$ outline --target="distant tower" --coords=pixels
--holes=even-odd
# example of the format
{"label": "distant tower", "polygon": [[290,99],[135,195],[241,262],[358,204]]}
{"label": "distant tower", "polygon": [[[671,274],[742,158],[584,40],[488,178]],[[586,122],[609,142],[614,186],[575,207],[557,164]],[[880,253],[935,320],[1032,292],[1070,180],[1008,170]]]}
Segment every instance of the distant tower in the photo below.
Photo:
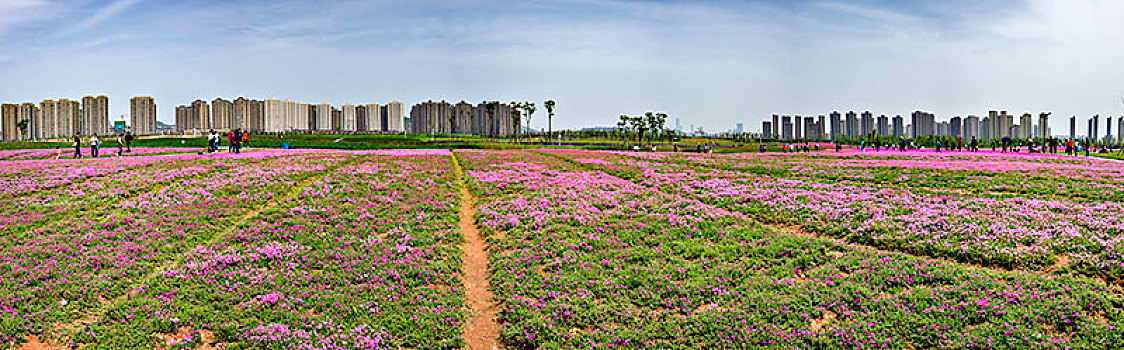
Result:
{"label": "distant tower", "polygon": [[1076,133],[1075,134],[1076,126],[1076,117],[1075,115],[1070,117],[1070,128],[1069,139],[1075,139]]}
{"label": "distant tower", "polygon": [[1113,139],[1112,134],[1112,117],[1107,115],[1106,120],[1106,131],[1105,142],[1112,142]]}

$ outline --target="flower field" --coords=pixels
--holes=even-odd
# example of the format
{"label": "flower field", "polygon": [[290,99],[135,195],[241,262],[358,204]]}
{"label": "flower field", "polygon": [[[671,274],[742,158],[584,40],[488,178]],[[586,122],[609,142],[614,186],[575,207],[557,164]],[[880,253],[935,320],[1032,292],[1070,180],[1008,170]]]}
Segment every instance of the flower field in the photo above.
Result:
{"label": "flower field", "polygon": [[[713,205],[693,187],[675,185],[680,182],[725,181],[688,178],[663,182],[629,181],[613,174],[632,174],[637,179],[647,179],[651,168],[668,176],[688,170],[665,162],[643,162],[624,155],[579,151],[513,152],[459,152],[474,190],[486,199],[479,210],[479,222],[493,240],[492,284],[502,306],[503,342],[514,348],[813,348],[836,349],[867,348],[1077,348],[1120,343],[1120,289],[1100,282],[1070,276],[980,268],[784,232],[756,224],[739,209]],[[578,162],[559,162],[564,157]]]}
{"label": "flower field", "polygon": [[[725,157],[690,156],[655,159],[650,155],[566,152],[555,154],[595,168],[603,169],[646,185],[688,195],[722,207],[750,215],[761,221],[799,226],[805,230],[882,248],[991,266],[1071,271],[1116,282],[1124,276],[1124,261],[1116,246],[1124,230],[1124,218],[1116,214],[1122,207],[1121,202],[1059,196],[1039,196],[1028,194],[1000,194],[956,191],[956,181],[940,181],[931,186],[815,176],[802,177],[793,173],[775,175],[725,166],[742,161]],[[992,167],[993,174],[1003,174],[1013,168],[1030,168],[1054,163],[1062,169],[1075,167],[1104,168],[1106,174],[1116,171],[1108,161],[1058,160],[1047,158],[991,155],[1007,158],[1004,167]],[[955,163],[978,161],[953,155],[943,161],[930,154],[914,155],[914,168],[950,163],[949,167],[970,167]],[[877,164],[891,162],[902,155],[888,152],[888,158],[821,159],[814,168],[827,169],[832,161],[849,161],[862,167],[861,159]],[[1057,182],[1080,181],[1081,172],[1046,168],[1038,173],[1051,174]],[[794,161],[757,159],[758,163],[771,164]],[[903,165],[907,177],[919,175]]]}
{"label": "flower field", "polygon": [[[170,154],[76,160],[14,159],[0,160],[0,245],[0,348],[17,348],[38,340],[61,349],[468,349],[471,315],[481,312],[466,302],[466,287],[483,281],[494,295],[499,332],[493,335],[505,349],[638,348],[663,349],[761,348],[766,349],[1091,349],[1124,347],[1124,253],[1115,248],[1124,230],[1116,182],[1124,175],[1117,163],[1064,157],[910,152],[712,155],[548,150],[483,151],[411,150],[364,151],[256,150],[239,154]],[[464,251],[463,220],[473,220],[488,241],[488,278],[465,276]],[[476,209],[476,218],[463,213],[461,192],[466,185]],[[1021,183],[1051,190],[1027,190]]]}

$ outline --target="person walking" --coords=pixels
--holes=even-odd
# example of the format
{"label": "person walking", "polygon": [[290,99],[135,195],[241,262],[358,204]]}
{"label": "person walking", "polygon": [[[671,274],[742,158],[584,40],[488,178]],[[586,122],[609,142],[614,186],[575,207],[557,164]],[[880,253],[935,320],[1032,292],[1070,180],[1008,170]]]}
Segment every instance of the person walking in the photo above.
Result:
{"label": "person walking", "polygon": [[906,148],[906,142],[904,138],[905,137],[899,137],[899,143],[900,141],[899,150],[900,152],[904,152]]}
{"label": "person walking", "polygon": [[970,147],[972,152],[978,152],[978,141],[976,137],[974,135],[970,143]]}
{"label": "person walking", "polygon": [[123,151],[124,143],[123,136],[119,135],[116,137],[117,147],[118,145],[117,156],[121,158]]}
{"label": "person walking", "polygon": [[876,152],[880,151],[881,145],[881,140],[880,138],[876,138],[874,141],[875,147]]}
{"label": "person walking", "polygon": [[935,147],[936,153],[941,153],[941,142],[938,140],[936,140]]}
{"label": "person walking", "polygon": [[860,143],[860,151],[864,153],[865,153],[865,149],[866,141],[864,138]]}
{"label": "person walking", "polygon": [[957,146],[956,151],[959,152],[960,152],[964,150],[964,143],[962,137],[957,136]]}
{"label": "person walking", "polygon": [[[249,141],[250,137],[248,133],[249,132],[242,131],[242,139],[240,145],[240,147],[249,147]],[[677,146],[675,149],[677,153]]]}
{"label": "person walking", "polygon": [[[241,129],[236,129],[234,132],[234,147],[235,153],[240,153],[241,149],[243,133],[242,133]],[[653,152],[655,152],[657,147],[653,145]]]}
{"label": "person walking", "polygon": [[131,143],[134,139],[134,136],[130,133],[132,132],[126,132],[124,139],[126,149],[126,153],[131,153]]}
{"label": "person walking", "polygon": [[229,143],[228,146],[228,152],[234,152],[235,143],[234,140],[234,132],[232,131],[228,133],[227,132],[226,136]]}
{"label": "person walking", "polygon": [[90,139],[91,157],[96,159],[99,155],[100,142],[98,138],[96,133],[95,132]]}
{"label": "person walking", "polygon": [[75,150],[74,153],[74,159],[78,159],[82,157],[81,150],[81,144],[80,133],[75,133],[74,137],[73,138],[73,146]]}

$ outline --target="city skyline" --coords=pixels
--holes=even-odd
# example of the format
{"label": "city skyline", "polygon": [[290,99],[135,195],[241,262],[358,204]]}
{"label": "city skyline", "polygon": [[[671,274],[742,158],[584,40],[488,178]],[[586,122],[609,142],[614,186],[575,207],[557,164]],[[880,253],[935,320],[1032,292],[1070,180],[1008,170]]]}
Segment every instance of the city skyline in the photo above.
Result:
{"label": "city skyline", "polygon": [[[479,101],[509,98],[558,101],[557,129],[612,124],[618,115],[660,110],[711,132],[727,129],[739,122],[756,125],[776,111],[877,110],[898,111],[925,110],[940,115],[968,115],[1009,105],[1008,110],[1053,111],[1058,115],[1120,114],[1122,91],[1112,77],[1123,76],[1124,32],[1115,22],[1124,2],[1094,0],[1058,1],[759,1],[729,2],[557,0],[518,3],[494,1],[274,2],[155,1],[151,0],[79,1],[21,0],[0,3],[0,82],[0,101],[32,101],[91,93],[111,96],[110,119],[127,114],[129,96],[156,96],[160,122],[173,122],[174,107],[198,96],[272,96],[339,104],[367,100],[424,101],[430,99]],[[1055,118],[1051,125],[1056,131],[1064,126]],[[532,127],[542,128],[544,120],[533,120]]]}
{"label": "city skyline", "polygon": [[[863,138],[875,135],[879,136],[912,138],[920,136],[960,136],[966,139],[977,137],[982,140],[1010,137],[1014,139],[1037,139],[1047,137],[1063,139],[1091,139],[1111,143],[1124,142],[1124,116],[1094,115],[1084,118],[1073,116],[1059,119],[1058,123],[1068,123],[1068,128],[1055,129],[1051,126],[1055,123],[1052,112],[1041,112],[1036,115],[1029,112],[1017,116],[1004,110],[992,110],[983,115],[949,116],[943,119],[932,113],[917,110],[909,114],[907,120],[900,115],[890,116],[883,114],[874,119],[872,111],[864,111],[860,114],[855,111],[833,111],[828,114],[802,116],[798,114],[792,115],[775,114],[760,123],[761,128],[751,132],[752,136],[792,140],[806,139]],[[799,132],[801,123],[806,124],[803,138]],[[830,124],[824,124],[823,119],[830,116]],[[1079,119],[1085,122],[1085,129],[1081,129]]]}

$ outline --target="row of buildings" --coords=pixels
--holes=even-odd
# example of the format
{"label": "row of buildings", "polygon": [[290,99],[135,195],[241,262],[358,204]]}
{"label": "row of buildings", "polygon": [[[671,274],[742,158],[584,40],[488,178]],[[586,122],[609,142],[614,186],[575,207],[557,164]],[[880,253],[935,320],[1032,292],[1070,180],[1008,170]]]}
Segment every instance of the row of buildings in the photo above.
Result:
{"label": "row of buildings", "polygon": [[177,106],[175,123],[177,132],[204,132],[210,130],[228,130],[239,129],[257,132],[326,131],[359,132],[405,132],[405,121],[402,102],[395,101],[382,105],[374,103],[360,105],[344,104],[338,108],[327,103],[315,104],[273,98],[262,101],[246,99],[241,97],[232,101],[219,98],[209,103],[203,100],[196,100],[191,105]]}
{"label": "row of buildings", "polygon": [[[934,114],[922,111],[916,111],[911,114],[908,121],[899,114],[891,118],[886,115],[875,116],[869,111],[858,113],[851,111],[844,114],[837,112],[830,113],[828,119],[829,124],[825,124],[825,116],[789,116],[773,115],[771,120],[764,121],[762,125],[762,136],[767,138],[790,139],[821,139],[856,138],[876,136],[901,137],[936,136],[947,136],[986,139],[1000,139],[1005,137],[1029,139],[1050,137],[1049,119],[1050,113],[1041,113],[1036,117],[1029,113],[1025,113],[1016,121],[1015,116],[1003,111],[990,111],[987,116],[981,118],[975,115],[951,117],[948,121],[937,121]],[[1097,135],[1095,126],[1098,116],[1090,120],[1090,135]],[[1075,116],[1071,120],[1071,138],[1075,137],[1073,128]],[[1121,127],[1124,127],[1124,120],[1120,120]]]}
{"label": "row of buildings", "polygon": [[[0,104],[0,140],[12,141],[68,138],[77,133],[84,135],[107,135],[115,132],[109,120],[109,101],[107,96],[84,96],[80,101],[63,98],[55,100],[44,100],[37,104],[29,102],[20,104]],[[131,118],[132,132],[142,135],[155,133],[156,129],[156,106],[152,97],[134,97],[131,101]]]}
{"label": "row of buildings", "polygon": [[[384,105],[373,103],[356,105],[346,104],[335,106],[325,103],[315,104],[279,99],[256,100],[240,97],[233,100],[218,98],[211,101],[199,100],[175,108],[175,131],[179,133],[202,133],[212,130],[226,130],[241,129],[254,132],[281,132],[304,131],[449,133],[491,136],[503,136],[519,133],[520,126],[512,114],[515,108],[507,104],[483,102],[475,105],[463,101],[458,103],[427,101],[413,105],[407,119],[402,102],[394,101]],[[85,135],[115,133],[109,119],[109,101],[107,96],[88,96],[79,101],[66,99],[46,100],[40,103],[4,104],[0,116],[0,139],[8,141],[65,138],[79,132]],[[137,135],[155,134],[157,130],[156,105],[152,97],[136,97],[131,100],[130,130]]]}
{"label": "row of buildings", "polygon": [[502,136],[518,134],[520,129],[519,119],[512,113],[519,113],[514,107],[508,104],[495,102],[491,103],[485,102],[473,105],[464,101],[455,104],[445,101],[436,102],[431,100],[411,106],[409,131],[415,133],[427,133],[431,132],[457,134],[488,136]]}

